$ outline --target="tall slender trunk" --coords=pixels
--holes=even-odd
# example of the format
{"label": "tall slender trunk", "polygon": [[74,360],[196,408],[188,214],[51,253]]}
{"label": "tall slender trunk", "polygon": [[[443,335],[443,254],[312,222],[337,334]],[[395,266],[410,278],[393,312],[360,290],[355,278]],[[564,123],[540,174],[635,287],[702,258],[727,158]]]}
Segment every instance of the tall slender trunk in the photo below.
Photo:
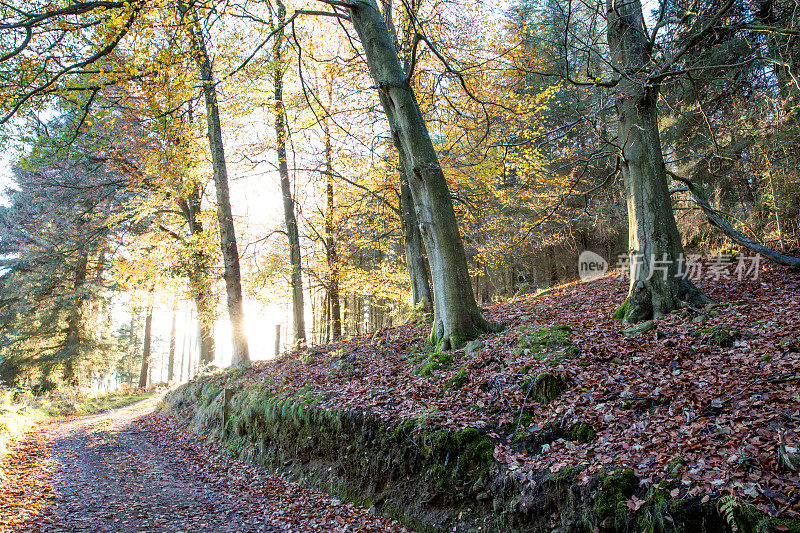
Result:
{"label": "tall slender trunk", "polygon": [[190,234],[197,239],[190,245],[191,263],[189,278],[197,313],[199,332],[200,354],[200,361],[204,364],[214,363],[215,353],[214,320],[215,314],[213,292],[210,286],[207,272],[209,268],[210,257],[198,246],[197,242],[204,231],[202,222],[200,218],[201,208],[201,199],[199,186],[195,186],[191,190],[181,208],[188,225]]}
{"label": "tall slender trunk", "polygon": [[[425,250],[409,184],[409,177],[405,164],[404,145],[395,141],[395,146],[399,156],[399,176],[401,188],[400,203],[401,218],[404,241],[406,264],[411,286],[413,311],[412,320],[421,319],[433,311],[433,299],[430,287],[429,267],[425,255]],[[391,0],[382,0],[384,11],[383,15],[390,35],[397,51],[403,50],[403,69],[407,74],[411,67],[411,34],[405,35],[402,47],[394,25]]]}
{"label": "tall slender trunk", "polygon": [[183,383],[187,375],[187,368],[188,360],[191,356],[191,308],[187,306],[184,323],[182,340],[181,343],[181,351],[179,373],[179,382]]}
{"label": "tall slender trunk", "polygon": [[176,340],[177,312],[176,303],[173,303],[169,350],[168,354],[167,371],[167,382],[171,382],[173,380],[175,360]]}
{"label": "tall slender trunk", "polygon": [[229,194],[228,180],[221,125],[212,65],[208,54],[204,38],[196,23],[190,26],[190,31],[193,38],[195,59],[201,75],[207,115],[209,145],[212,158],[212,165],[217,201],[217,213],[219,224],[220,243],[223,259],[229,318],[231,325],[232,365],[248,364],[250,360],[249,351],[244,324],[244,315],[239,258]]}
{"label": "tall slender trunk", "polygon": [[388,119],[395,145],[400,146],[412,196],[430,265],[434,291],[434,322],[429,341],[440,349],[459,348],[467,340],[494,329],[483,317],[475,301],[468,269],[465,252],[447,183],[414,92],[407,79],[386,24],[374,0],[362,0],[348,5],[351,20],[363,45],[369,69],[379,91],[380,101]]}
{"label": "tall slender trunk", "polygon": [[63,355],[64,359],[63,378],[66,383],[72,386],[77,386],[79,382],[76,366],[81,352],[81,322],[84,297],[82,293],[87,274],[88,256],[88,251],[80,249],[75,269],[75,276],[73,284],[73,293],[80,296],[70,309],[67,324]]}
{"label": "tall slender trunk", "polygon": [[[333,168],[332,147],[329,124],[327,118],[323,122],[325,142],[326,174],[326,196],[327,200],[325,218],[326,250],[326,257],[329,274],[327,295],[329,303],[329,340],[336,340],[340,338],[342,333],[340,299],[339,293],[340,277],[340,269],[338,261],[336,237],[334,231],[335,209],[334,199]],[[329,94],[329,105],[333,96]]]}
{"label": "tall slender trunk", "polygon": [[349,296],[345,293],[342,297],[342,318],[343,332],[344,336],[349,336],[351,331],[349,324],[350,324],[349,319],[351,312],[349,306]]}
{"label": "tall slender trunk", "polygon": [[[136,326],[138,309],[132,303],[130,311],[131,319],[130,319],[128,343],[128,352],[132,360],[135,359],[138,343],[136,335]],[[134,378],[133,368],[127,369],[126,367],[128,378],[128,383],[133,386]]]}
{"label": "tall slender trunk", "polygon": [[[283,68],[282,63],[283,57],[282,50],[284,39],[283,31],[279,31],[274,38],[273,49],[274,73],[274,114],[278,162],[286,228],[290,251],[293,326],[294,342],[296,346],[306,345],[305,319],[300,242],[288,169],[286,145],[287,135],[285,121],[285,112],[283,102]],[[283,2],[278,1],[277,25],[284,24],[286,12]]]}
{"label": "tall slender trunk", "polygon": [[151,340],[152,328],[153,306],[153,292],[151,289],[148,299],[147,311],[145,323],[142,360],[140,375],[138,384],[139,388],[145,388],[147,385],[151,355]]}
{"label": "tall slender trunk", "polygon": [[405,173],[402,169],[400,173],[401,193],[401,209],[403,220],[402,226],[404,238],[405,256],[412,292],[412,302],[415,318],[419,319],[433,310],[433,298],[431,292],[428,271],[428,263],[425,257],[425,250],[414,207],[408,180]]}
{"label": "tall slender trunk", "polygon": [[630,286],[627,300],[615,315],[629,322],[660,317],[682,306],[685,300],[698,305],[708,301],[681,270],[683,247],[671,204],[658,126],[658,87],[645,82],[644,73],[650,61],[650,49],[640,0],[632,0],[622,3],[607,0],[608,12],[608,41],[614,68],[619,72],[624,72],[616,92],[616,102],[618,135],[617,139],[621,152],[621,168],[626,192],[629,223]]}

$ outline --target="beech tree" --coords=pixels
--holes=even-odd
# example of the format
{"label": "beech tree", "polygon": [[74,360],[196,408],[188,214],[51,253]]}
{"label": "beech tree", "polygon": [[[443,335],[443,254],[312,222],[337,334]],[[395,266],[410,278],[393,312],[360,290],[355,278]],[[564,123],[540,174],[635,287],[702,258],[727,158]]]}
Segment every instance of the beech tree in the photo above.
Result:
{"label": "beech tree", "polygon": [[145,388],[148,383],[151,359],[152,341],[153,300],[153,289],[151,288],[148,295],[143,342],[142,360],[138,384],[138,388]]}
{"label": "beech tree", "polygon": [[608,40],[613,67],[618,76],[616,107],[617,115],[617,145],[620,152],[620,167],[626,190],[629,222],[630,284],[628,297],[620,313],[626,322],[634,322],[649,318],[657,318],[683,306],[684,302],[701,305],[710,301],[692,283],[685,268],[681,273],[680,264],[684,250],[672,208],[660,138],[657,103],[659,91],[657,82],[650,82],[647,70],[652,61],[652,49],[644,19],[641,3],[637,0],[617,4],[609,0],[607,4],[608,22]]}
{"label": "beech tree", "polygon": [[[325,170],[326,178],[325,243],[326,259],[328,270],[327,291],[330,331],[330,340],[338,340],[342,334],[340,295],[340,270],[335,230],[334,226],[335,212],[333,152],[329,120],[327,116],[323,121],[323,129],[325,148]],[[328,105],[332,105],[332,91],[329,91]]]}
{"label": "beech tree", "polygon": [[286,8],[281,0],[276,0],[277,12],[274,19],[270,19],[271,28],[274,33],[272,51],[274,95],[274,125],[276,137],[276,150],[286,229],[290,252],[293,331],[294,344],[301,346],[306,344],[306,334],[300,238],[295,209],[295,201],[292,194],[292,186],[289,174],[286,145],[287,138],[286,119],[283,97],[284,57],[285,45],[284,28],[286,21]]}
{"label": "beech tree", "polygon": [[493,329],[492,325],[484,319],[474,297],[465,252],[447,183],[419,106],[388,29],[375,0],[362,0],[351,2],[331,2],[332,5],[345,7],[362,43],[369,69],[378,88],[381,104],[387,117],[395,145],[402,147],[401,157],[406,174],[413,177],[409,179],[409,186],[430,266],[434,293],[434,321],[429,341],[443,350],[460,348],[468,340]]}
{"label": "beech tree", "polygon": [[[195,13],[190,15],[189,30],[192,42],[192,52],[202,80],[208,128],[208,136],[216,194],[220,242],[224,266],[224,279],[226,287],[228,312],[231,325],[232,361],[234,365],[248,364],[250,360],[249,351],[244,324],[243,298],[239,257],[229,191],[227,169],[214,73],[205,38]],[[183,8],[184,16],[189,12]]]}
{"label": "beech tree", "polygon": [[[684,262],[682,237],[675,219],[670,192],[690,191],[702,209],[708,213],[711,208],[701,186],[677,175],[666,163],[659,119],[659,100],[665,88],[683,83],[694,84],[693,78],[706,72],[740,68],[742,64],[761,60],[761,51],[751,51],[745,59],[729,53],[712,59],[704,51],[735,35],[765,32],[787,42],[797,33],[792,29],[763,25],[764,20],[775,21],[770,16],[756,17],[754,22],[744,20],[732,0],[695,11],[683,3],[661,2],[649,29],[639,0],[621,4],[608,0],[603,13],[599,6],[579,6],[568,1],[554,3],[565,19],[561,36],[563,69],[546,73],[561,78],[575,86],[610,90],[616,114],[616,136],[610,141],[615,149],[627,199],[630,268],[630,285],[627,299],[614,315],[629,322],[659,317],[685,305],[696,306],[710,302],[692,282]],[[572,22],[580,17],[605,22],[607,49],[591,39],[577,38]],[[765,249],[752,246],[752,242],[731,229],[723,218],[710,216],[709,221],[740,245],[764,254]],[[794,260],[781,254],[767,253],[767,257],[787,265],[797,264]],[[683,161],[702,157],[681,146]],[[668,177],[688,185],[670,190]],[[700,103],[704,130],[711,126]],[[610,58],[604,65],[591,58],[603,56]],[[574,66],[586,63],[586,73],[579,73]],[[773,63],[780,60],[764,56],[764,62]],[[695,90],[677,87],[690,96]],[[719,150],[719,144],[713,143],[712,155]],[[758,13],[769,13],[770,7]]]}
{"label": "beech tree", "polygon": [[[404,241],[406,263],[408,270],[411,287],[412,303],[417,319],[433,311],[433,298],[430,287],[429,266],[426,259],[424,245],[409,183],[411,177],[406,166],[406,157],[403,153],[403,144],[395,142],[395,148],[398,152],[399,160],[400,194],[400,208]],[[411,30],[412,26],[409,20],[404,26],[401,41],[393,22],[392,0],[383,0],[384,18],[398,54],[402,54],[403,68],[411,85],[411,70],[413,42],[415,36]],[[406,18],[416,15],[420,2],[413,2],[407,8],[412,12],[406,14]]]}

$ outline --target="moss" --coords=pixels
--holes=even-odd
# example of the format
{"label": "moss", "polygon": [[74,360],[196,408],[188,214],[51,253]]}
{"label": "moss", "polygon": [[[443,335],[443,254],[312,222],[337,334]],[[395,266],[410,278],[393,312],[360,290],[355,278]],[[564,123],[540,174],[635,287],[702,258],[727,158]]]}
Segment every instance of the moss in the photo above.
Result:
{"label": "moss", "polygon": [[422,366],[416,369],[413,373],[423,377],[431,377],[435,371],[451,367],[454,361],[454,356],[452,352],[443,352],[437,350],[429,354]]}
{"label": "moss", "polygon": [[655,327],[655,322],[652,320],[648,320],[635,325],[631,326],[627,328],[623,328],[620,332],[627,337],[636,337],[654,329]]}
{"label": "moss", "polygon": [[470,380],[467,374],[466,369],[462,368],[451,378],[445,382],[444,389],[448,391],[452,391],[460,389]]}
{"label": "moss", "polygon": [[[646,503],[633,515],[625,504],[640,487],[631,470],[603,471],[590,479],[588,485],[576,485],[582,471],[578,465],[540,474],[546,483],[534,494],[522,494],[513,474],[503,473],[494,457],[494,441],[481,429],[444,430],[435,419],[430,426],[411,418],[391,424],[359,409],[346,411],[320,409],[321,398],[308,388],[291,395],[273,395],[254,386],[226,385],[236,390],[231,402],[230,431],[220,431],[220,399],[214,396],[207,405],[193,399],[224,389],[225,382],[218,379],[185,386],[168,395],[165,406],[171,413],[187,415],[190,425],[210,438],[219,440],[229,454],[295,475],[346,500],[374,507],[383,515],[391,514],[417,530],[474,530],[499,531],[501,522],[513,530],[547,530],[543,521],[555,511],[564,517],[563,525],[570,530],[597,531],[598,524],[620,531],[700,531],[698,523],[710,524],[705,531],[722,531],[717,504],[700,505],[696,499],[673,499],[669,490],[677,485],[668,478],[644,497]],[[524,447],[538,454],[542,444],[562,437],[585,442],[596,435],[591,425],[555,423],[535,431],[519,431]],[[773,532],[779,524],[799,533],[797,521],[773,520],[739,503],[735,515],[741,532],[762,533]],[[523,408],[506,429],[510,432],[529,427],[533,412]],[[684,461],[678,457],[669,462],[667,470],[672,470]]]}
{"label": "moss", "polygon": [[[787,518],[771,518],[766,521],[766,524],[770,530],[777,531],[783,531],[789,533],[800,533],[800,518],[787,519]],[[783,526],[779,530],[779,526]]]}
{"label": "moss", "polygon": [[557,361],[576,356],[580,353],[578,348],[571,343],[571,335],[573,330],[570,326],[561,324],[539,327],[526,327],[522,328],[522,333],[518,339],[515,356],[526,355],[532,351],[539,358],[549,355],[549,352],[560,351],[556,356]]}
{"label": "moss", "polygon": [[438,337],[435,332],[435,326],[436,325],[432,326],[431,330],[427,338],[427,345],[430,346],[435,346],[439,340]]}
{"label": "moss", "polygon": [[722,347],[732,347],[736,341],[742,339],[742,334],[738,329],[724,326],[715,326],[703,329],[696,332],[695,336],[704,338],[706,342],[712,345]]}
{"label": "moss", "polygon": [[674,477],[679,474],[680,469],[686,462],[685,458],[680,457],[676,457],[667,462],[668,463],[664,466],[668,476]]}
{"label": "moss", "polygon": [[482,332],[474,328],[470,331],[464,333],[456,332],[452,333],[449,337],[439,338],[435,331],[435,324],[432,328],[427,340],[427,345],[434,347],[437,352],[441,352],[463,348],[467,341],[480,335]]}
{"label": "moss", "polygon": [[736,497],[725,496],[718,503],[720,513],[734,531],[738,531],[742,533],[772,533],[778,531],[783,531],[791,533],[800,533],[800,518],[776,518],[766,516],[754,506],[746,504]]}
{"label": "moss", "polygon": [[527,345],[538,345],[545,346],[553,344],[557,344],[570,343],[571,334],[573,330],[569,325],[558,324],[557,325],[545,326],[537,328],[526,328],[520,338],[520,342],[524,342]]}
{"label": "moss", "polygon": [[624,321],[628,316],[630,312],[631,303],[629,298],[626,298],[620,306],[614,311],[613,316],[614,319]]}
{"label": "moss", "polygon": [[576,422],[571,425],[567,433],[567,437],[571,440],[581,443],[588,443],[596,438],[596,431],[591,425],[585,422]]}
{"label": "moss", "polygon": [[678,499],[673,501],[668,504],[669,515],[673,517],[682,521],[687,517],[690,512],[689,506],[689,502],[684,499]]}
{"label": "moss", "polygon": [[531,422],[533,418],[534,413],[528,410],[524,409],[520,412],[517,422],[520,427],[527,427]]}
{"label": "moss", "polygon": [[566,483],[571,484],[575,483],[584,469],[578,465],[564,466],[557,472],[548,471],[544,477],[545,482],[554,483]]}
{"label": "moss", "polygon": [[560,395],[567,388],[566,381],[563,377],[557,377],[549,373],[541,373],[523,382],[523,389],[527,395],[536,401],[547,405]]}
{"label": "moss", "polygon": [[466,343],[468,339],[465,335],[458,333],[453,333],[450,338],[451,349],[459,349],[463,347]]}
{"label": "moss", "polygon": [[629,511],[625,503],[634,492],[638,484],[637,479],[631,468],[621,470],[615,471],[607,474],[603,480],[602,485],[597,493],[595,503],[595,511],[601,519],[609,517],[616,518],[623,516]]}
{"label": "moss", "polygon": [[442,489],[449,487],[459,487],[472,480],[486,476],[494,462],[494,444],[491,438],[474,428],[466,428],[459,431],[442,430],[428,433],[417,433],[413,439],[425,460],[421,464],[426,465],[427,476],[437,488]]}

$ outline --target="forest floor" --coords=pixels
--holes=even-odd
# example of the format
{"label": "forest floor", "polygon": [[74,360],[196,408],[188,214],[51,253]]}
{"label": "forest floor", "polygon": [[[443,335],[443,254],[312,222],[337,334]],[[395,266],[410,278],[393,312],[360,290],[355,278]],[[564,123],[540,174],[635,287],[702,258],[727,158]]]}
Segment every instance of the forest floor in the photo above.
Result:
{"label": "forest floor", "polygon": [[269,472],[230,458],[179,430],[164,419],[151,414],[161,397],[155,397],[130,406],[100,414],[53,420],[42,424],[17,443],[5,458],[0,482],[0,531],[62,532],[66,531],[95,532],[280,532],[303,531],[406,531],[403,527],[373,515],[368,510],[341,502],[322,493],[301,487]]}
{"label": "forest floor", "polygon": [[[675,483],[669,494],[674,500],[694,499],[710,505],[728,493],[770,515],[789,519],[800,517],[800,473],[780,463],[780,452],[797,454],[800,439],[800,275],[781,268],[763,265],[758,279],[737,280],[734,264],[697,284],[716,304],[692,311],[684,310],[659,319],[643,334],[629,337],[612,314],[626,296],[627,283],[613,273],[588,283],[574,282],[537,294],[524,295],[486,310],[487,319],[506,324],[501,333],[484,335],[472,349],[439,354],[424,343],[430,325],[405,325],[294,353],[273,361],[257,363],[244,371],[218,372],[198,379],[272,398],[314,398],[317,409],[368,411],[388,422],[415,421],[419,426],[449,429],[477,428],[494,439],[494,456],[517,478],[535,485],[537,473],[579,467],[583,484],[606,467],[631,467],[647,491],[668,477]],[[587,438],[562,438],[530,448],[525,444],[554,425],[589,424],[594,432]],[[552,398],[537,398],[536,379],[548,373],[561,382]],[[633,512],[645,502],[634,497],[626,503]]]}
{"label": "forest floor", "polygon": [[[627,283],[612,275],[587,283],[570,283],[542,293],[524,295],[486,310],[486,318],[506,324],[503,332],[485,335],[469,349],[438,354],[424,343],[429,324],[406,325],[296,352],[242,369],[199,375],[195,390],[230,388],[269,398],[313,398],[317,409],[368,411],[391,423],[413,419],[417,428],[478,429],[493,439],[494,457],[518,480],[534,484],[538,473],[579,467],[579,483],[608,467],[629,467],[641,482],[636,494],[644,498],[668,476],[671,481],[668,497],[714,503],[728,493],[768,514],[788,519],[800,517],[800,472],[781,464],[780,453],[797,454],[800,435],[800,274],[766,266],[758,279],[738,281],[732,267],[718,279],[700,280],[699,287],[718,303],[699,310],[677,312],[659,320],[640,335],[629,336],[613,314],[626,295]],[[265,469],[233,459],[162,414],[151,414],[157,397],[111,413],[47,422],[16,445],[0,486],[0,530],[37,531],[403,531],[402,527],[361,508],[293,483]],[[531,447],[525,444],[548,428],[579,423],[592,426],[589,438],[561,438]],[[538,398],[537,380],[546,373],[559,381],[552,398]],[[634,514],[645,502],[634,495],[625,503]]]}

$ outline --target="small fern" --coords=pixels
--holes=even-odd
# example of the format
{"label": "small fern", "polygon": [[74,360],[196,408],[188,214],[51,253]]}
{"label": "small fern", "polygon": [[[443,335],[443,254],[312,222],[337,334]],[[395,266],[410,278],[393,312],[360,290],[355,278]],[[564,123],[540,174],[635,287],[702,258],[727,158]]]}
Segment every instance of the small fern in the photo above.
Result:
{"label": "small fern", "polygon": [[721,514],[731,528],[734,533],[738,533],[739,529],[737,525],[736,517],[736,513],[741,506],[740,500],[732,494],[729,494],[722,497],[719,501],[718,507]]}

